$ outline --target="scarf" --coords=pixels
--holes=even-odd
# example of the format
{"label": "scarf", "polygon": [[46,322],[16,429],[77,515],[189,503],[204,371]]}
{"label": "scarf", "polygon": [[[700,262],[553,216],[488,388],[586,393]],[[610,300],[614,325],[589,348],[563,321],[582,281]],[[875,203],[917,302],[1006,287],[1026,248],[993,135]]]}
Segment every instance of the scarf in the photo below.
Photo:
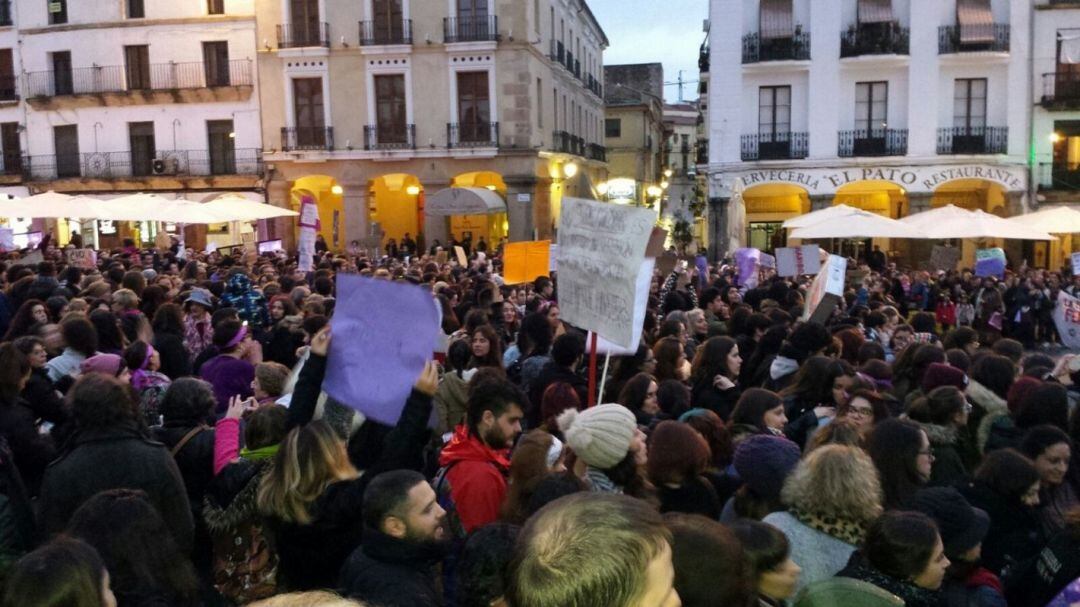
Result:
{"label": "scarf", "polygon": [[860,545],[865,537],[865,526],[859,523],[829,515],[804,512],[793,508],[789,510],[791,515],[809,527],[836,539],[854,546]]}
{"label": "scarf", "polygon": [[279,450],[280,444],[275,444],[253,449],[244,448],[240,450],[240,458],[256,461],[266,460],[274,457]]}

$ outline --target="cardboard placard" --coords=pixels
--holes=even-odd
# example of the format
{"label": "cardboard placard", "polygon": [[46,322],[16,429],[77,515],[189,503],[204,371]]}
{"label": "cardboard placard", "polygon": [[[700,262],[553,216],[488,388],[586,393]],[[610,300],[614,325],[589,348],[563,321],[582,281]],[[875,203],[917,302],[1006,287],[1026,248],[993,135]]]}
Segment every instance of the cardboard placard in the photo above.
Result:
{"label": "cardboard placard", "polygon": [[549,276],[551,244],[547,239],[543,241],[519,242],[506,244],[504,249],[503,266],[503,277],[507,285],[528,283],[541,276]]}
{"label": "cardboard placard", "polygon": [[454,248],[455,255],[458,262],[462,267],[468,267],[468,262],[463,247],[455,245]]}
{"label": "cardboard placard", "polygon": [[847,269],[847,259],[840,256],[830,255],[807,291],[802,319],[823,323],[831,316],[836,305],[842,301]]}
{"label": "cardboard placard", "polygon": [[988,249],[981,249],[976,251],[975,275],[980,277],[995,276],[1000,278],[1004,276],[1006,265],[1006,257],[1004,251],[1000,248],[992,248]]}
{"label": "cardboard placard", "polygon": [[[637,279],[635,297],[634,320],[634,331],[631,345],[626,347],[620,346],[598,336],[597,343],[597,354],[609,354],[613,356],[631,356],[635,354],[640,343],[653,273],[656,259],[647,257],[642,265]],[[591,331],[586,337],[586,344],[591,344]]]}
{"label": "cardboard placard", "polygon": [[1058,300],[1053,315],[1056,327],[1064,345],[1073,350],[1080,349],[1080,299],[1075,298],[1062,291],[1058,294]]}
{"label": "cardboard placard", "polygon": [[68,249],[65,253],[69,265],[83,269],[92,270],[97,268],[97,252],[92,249]]}
{"label": "cardboard placard", "polygon": [[1080,252],[1071,253],[1072,272],[1074,276],[1080,274]]}
{"label": "cardboard placard", "polygon": [[37,249],[18,259],[7,262],[12,266],[21,265],[35,265],[43,261],[44,257],[42,252]]}
{"label": "cardboard placard", "polygon": [[961,256],[961,251],[959,248],[950,246],[934,245],[932,250],[929,264],[929,268],[934,271],[942,270],[947,271],[955,270]]}
{"label": "cardboard placard", "polygon": [[775,249],[776,257],[777,274],[782,277],[794,277],[809,274],[817,274],[821,268],[821,262],[818,245],[804,245],[800,247],[788,247]]}

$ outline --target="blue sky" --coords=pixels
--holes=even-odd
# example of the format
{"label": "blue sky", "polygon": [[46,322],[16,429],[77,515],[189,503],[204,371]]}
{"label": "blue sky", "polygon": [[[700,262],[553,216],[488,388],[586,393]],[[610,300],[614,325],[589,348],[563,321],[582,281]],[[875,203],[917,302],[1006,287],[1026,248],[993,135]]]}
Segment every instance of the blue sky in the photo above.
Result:
{"label": "blue sky", "polygon": [[[677,81],[679,70],[683,70],[683,79],[696,82],[698,74],[697,61],[699,47],[704,38],[701,22],[708,17],[708,0],[586,0],[606,33],[611,44],[604,54],[604,64],[663,62],[666,83]],[[671,85],[665,88],[665,99],[671,103],[678,99],[677,86]],[[688,100],[697,98],[695,82],[684,87],[684,98]]]}

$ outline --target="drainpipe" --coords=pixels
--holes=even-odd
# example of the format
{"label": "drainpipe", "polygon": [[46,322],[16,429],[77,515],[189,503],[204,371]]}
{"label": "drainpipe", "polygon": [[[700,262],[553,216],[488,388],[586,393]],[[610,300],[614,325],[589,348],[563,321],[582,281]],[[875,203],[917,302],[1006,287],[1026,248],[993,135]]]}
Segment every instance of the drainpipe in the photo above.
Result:
{"label": "drainpipe", "polygon": [[[1022,203],[1022,210],[1024,214],[1037,207],[1037,197],[1038,185],[1036,181],[1037,177],[1037,156],[1035,151],[1036,139],[1036,131],[1034,123],[1035,111],[1035,98],[1029,98],[1028,107],[1029,135],[1029,183],[1027,201]],[[1036,75],[1034,49],[1035,12],[1034,2],[1030,2],[1029,8],[1028,47],[1029,58],[1027,64],[1031,72],[1032,85],[1036,84],[1037,73]],[[1033,88],[1029,86],[1029,96]]]}

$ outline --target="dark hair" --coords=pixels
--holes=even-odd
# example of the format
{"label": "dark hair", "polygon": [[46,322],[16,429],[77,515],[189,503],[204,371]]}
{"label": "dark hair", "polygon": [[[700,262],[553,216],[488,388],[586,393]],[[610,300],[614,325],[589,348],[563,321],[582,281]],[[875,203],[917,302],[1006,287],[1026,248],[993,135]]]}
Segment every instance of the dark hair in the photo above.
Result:
{"label": "dark hair", "polygon": [[36,335],[28,335],[15,339],[13,343],[22,353],[28,355],[32,353],[35,347],[39,345],[44,347],[44,340]]}
{"label": "dark hair", "polygon": [[978,333],[970,327],[962,326],[953,329],[944,336],[943,342],[943,346],[946,350],[953,349],[963,349],[973,343],[977,343],[979,339]]}
{"label": "dark hair", "polygon": [[797,400],[815,404],[831,401],[832,379],[826,381],[827,370],[834,360],[824,356],[811,356],[801,364],[793,379],[791,384],[780,392],[781,397],[793,397]]}
{"label": "dark hair", "polygon": [[30,357],[10,342],[5,342],[0,345],[0,398],[6,404],[14,404],[21,391],[23,381],[31,372]]}
{"label": "dark hair", "polygon": [[582,404],[580,396],[570,383],[563,382],[554,382],[545,389],[541,398],[540,409],[543,427],[554,434],[558,432],[556,421],[558,415],[567,409],[580,409]]}
{"label": "dark hair", "polygon": [[[119,318],[113,312],[100,309],[92,310],[88,317],[96,332],[97,336],[96,349],[106,353],[120,354],[125,346],[125,339],[119,324]],[[94,354],[89,352],[88,356]]]}
{"label": "dark hair", "polygon": [[1022,369],[1025,374],[1029,374],[1033,369],[1046,368],[1053,369],[1056,363],[1053,358],[1045,354],[1036,352],[1024,357],[1022,363]]}
{"label": "dark hair", "polygon": [[790,557],[790,544],[783,532],[771,525],[755,520],[739,519],[728,525],[741,542],[744,552],[753,572],[754,579],[759,581],[761,576],[770,571],[774,571]]}
{"label": "dark hair", "polygon": [[485,411],[491,411],[496,418],[502,415],[513,405],[523,409],[526,402],[526,398],[522,391],[513,383],[503,380],[491,380],[478,383],[470,387],[468,399],[467,420],[469,432],[475,435],[478,434],[478,427]]}
{"label": "dark hair", "polygon": [[981,464],[974,472],[973,478],[985,484],[992,490],[1019,503],[1020,499],[1034,484],[1040,480],[1040,476],[1032,460],[1017,450],[1010,448],[1006,448],[992,451],[986,454]]}
{"label": "dark hair", "polygon": [[532,492],[524,506],[524,515],[526,520],[546,505],[558,499],[575,493],[587,491],[588,487],[585,482],[571,472],[551,473],[538,480],[532,488]]}
{"label": "dark hair", "polygon": [[891,417],[889,406],[884,396],[880,393],[876,391],[868,389],[856,389],[850,395],[847,402],[837,408],[837,418],[843,417],[851,411],[851,403],[857,398],[865,399],[870,404],[873,411],[873,423],[876,424]]}
{"label": "dark hair", "polygon": [[971,366],[971,360],[967,352],[961,349],[952,348],[945,351],[947,363],[951,366],[957,368],[966,373],[967,373]]}
{"label": "dark hair", "polygon": [[1015,364],[1008,358],[993,353],[980,357],[973,363],[970,375],[971,379],[984,386],[1002,399],[1007,399],[1009,389],[1014,381],[1016,369]]}
{"label": "dark hair", "polygon": [[184,377],[173,380],[163,395],[159,406],[161,414],[166,422],[184,421],[196,425],[203,423],[213,412],[216,406],[216,399],[210,385],[205,381],[191,377]]}
{"label": "dark hair", "polygon": [[142,341],[136,340],[131,343],[123,352],[123,357],[125,365],[133,371],[140,369],[145,361],[150,348],[150,345]]}
{"label": "dark hair", "polygon": [[381,531],[383,521],[388,517],[393,516],[404,519],[405,514],[404,510],[408,505],[410,491],[419,484],[427,482],[425,477],[417,471],[401,469],[381,473],[374,477],[367,486],[363,494],[363,521],[365,526],[371,529]]}
{"label": "dark hair", "polygon": [[19,307],[9,322],[8,330],[3,337],[3,341],[9,341],[22,336],[28,334],[30,329],[37,321],[34,318],[32,312],[35,306],[40,306],[44,309],[48,310],[44,302],[39,299],[35,299],[31,298],[24,301]]}
{"label": "dark hair", "polygon": [[82,504],[71,517],[67,530],[73,536],[84,540],[98,550],[110,574],[113,586],[118,593],[151,592],[164,595],[170,605],[198,605],[199,583],[193,566],[187,555],[182,552],[173,538],[174,530],[170,530],[161,515],[148,498],[146,492],[127,489],[114,489],[100,492]]}
{"label": "dark hair", "polygon": [[1068,430],[1069,409],[1067,391],[1063,385],[1055,382],[1043,382],[1031,391],[1028,398],[1023,398],[1015,415],[1016,428],[1025,429],[1040,425],[1052,425],[1064,431]]}
{"label": "dark hair", "polygon": [[653,348],[653,351],[656,358],[656,366],[655,377],[661,381],[668,379],[678,379],[678,371],[677,364],[680,357],[685,355],[683,347],[678,338],[672,337],[664,337],[656,342]]}
{"label": "dark hair", "polygon": [[647,396],[648,390],[651,384],[657,382],[654,377],[646,373],[638,373],[626,382],[619,394],[617,402],[636,414],[641,411]]}
{"label": "dark hair", "polygon": [[885,351],[882,345],[874,341],[865,341],[859,348],[857,355],[857,361],[860,366],[872,360],[886,361],[886,356]]}
{"label": "dark hair", "polygon": [[92,356],[98,349],[98,335],[94,324],[84,316],[72,316],[63,320],[60,327],[63,339],[66,346],[87,357]]}
{"label": "dark hair", "polygon": [[867,450],[879,472],[883,496],[883,506],[887,509],[894,509],[902,506],[927,480],[919,477],[916,466],[916,461],[922,446],[924,433],[918,425],[911,421],[896,419],[889,419],[876,424],[868,440]]}
{"label": "dark hair", "polygon": [[677,418],[690,409],[692,400],[692,393],[689,387],[685,384],[677,380],[668,379],[658,384],[657,399],[659,408],[667,415],[674,418]]}
{"label": "dark hair", "polygon": [[941,386],[932,390],[926,395],[916,398],[908,410],[908,415],[912,420],[923,423],[944,426],[950,425],[953,421],[955,415],[963,410],[966,404],[966,399],[963,393],[954,386]]}
{"label": "dark hair", "polygon": [[917,312],[912,318],[910,322],[913,329],[916,333],[928,333],[936,335],[936,319],[933,313],[922,311],[924,312]]}
{"label": "dark hair", "polygon": [[135,421],[135,410],[128,385],[122,382],[118,378],[101,373],[89,373],[81,376],[74,384],[67,394],[67,400],[78,429],[106,429]]}
{"label": "dark hair", "polygon": [[534,312],[528,314],[523,318],[517,339],[517,344],[523,356],[527,353],[535,355],[544,355],[548,353],[551,347],[553,338],[553,330],[545,314]]}
{"label": "dark hair", "polygon": [[1024,348],[1022,343],[1014,339],[1008,338],[997,339],[993,344],[992,351],[996,354],[1008,358],[1014,365],[1020,363],[1024,353]]}
{"label": "dark hair", "polygon": [[568,367],[576,361],[585,353],[585,345],[584,338],[575,332],[568,332],[556,338],[551,350],[551,356],[553,361],[558,365],[564,367]]}
{"label": "dark hair", "polygon": [[487,340],[489,345],[487,355],[482,358],[476,358],[474,354],[470,361],[471,365],[477,367],[488,367],[492,368],[503,369],[501,338],[492,326],[488,324],[482,324],[473,331],[469,333],[469,339],[475,339],[475,334],[480,334]]}
{"label": "dark hair", "polygon": [[1041,425],[1030,428],[1024,435],[1019,447],[1020,452],[1034,460],[1052,446],[1063,443],[1068,445],[1072,449],[1073,443],[1069,436],[1058,427],[1049,425]]}
{"label": "dark hair", "polygon": [[685,423],[697,431],[704,438],[709,446],[712,457],[711,466],[717,470],[723,470],[731,463],[734,449],[730,433],[719,416],[713,411],[706,409],[695,409],[682,417]]}
{"label": "dark hair", "polygon": [[521,530],[520,526],[503,523],[492,523],[475,530],[465,542],[457,567],[458,589],[458,601],[456,607],[487,607],[505,594],[507,577],[515,543]]}
{"label": "dark hair", "polygon": [[457,373],[459,378],[463,378],[463,371],[467,370],[471,356],[471,348],[469,342],[463,339],[459,339],[451,343],[448,349],[446,359],[448,368]]}
{"label": "dark hair", "polygon": [[648,438],[649,456],[647,463],[647,470],[650,481],[655,485],[672,484],[683,484],[697,477],[704,472],[710,462],[711,453],[705,439],[691,427],[678,421],[668,420],[659,423]]}
{"label": "dark hair", "polygon": [[221,352],[226,352],[231,351],[237,348],[239,344],[226,348],[227,344],[234,339],[243,327],[242,322],[234,319],[226,319],[215,325],[213,339],[213,344],[218,347]]}
{"label": "dark hair", "polygon": [[669,318],[662,322],[658,331],[658,338],[672,337],[679,338],[682,333],[686,328],[686,323],[676,318]]}
{"label": "dark hair", "polygon": [[246,419],[244,432],[245,446],[249,449],[256,449],[281,443],[287,434],[288,409],[282,405],[272,404],[262,406],[253,411]]}
{"label": "dark hair", "polygon": [[757,427],[761,431],[768,434],[769,430],[765,423],[764,418],[765,413],[783,404],[782,400],[776,393],[760,388],[749,388],[743,392],[731,414],[730,424],[743,424]]}
{"label": "dark hair", "polygon": [[83,541],[65,536],[59,536],[20,559],[12,565],[6,576],[3,595],[0,606],[5,607],[105,607],[102,584],[107,568],[95,549]]}
{"label": "dark hair", "polygon": [[158,307],[153,316],[151,326],[156,337],[161,334],[170,334],[178,336],[183,336],[184,330],[181,307],[174,303],[164,303]]}
{"label": "dark hair", "polygon": [[919,512],[887,511],[871,524],[867,532],[861,551],[871,566],[878,571],[899,580],[908,580],[922,573],[928,565],[939,540],[939,535],[936,523],[929,517]]}
{"label": "dark hair", "polygon": [[740,541],[732,530],[716,521],[700,515],[670,513],[665,516],[665,523],[672,535],[672,560],[675,571],[675,586],[684,607],[711,607],[717,605],[746,606],[752,603],[756,595],[752,569]]}
{"label": "dark hair", "polygon": [[737,379],[738,375],[732,372],[727,363],[727,359],[731,351],[737,347],[737,343],[734,339],[724,336],[710,337],[697,348],[692,364],[691,379],[695,384],[706,381],[711,382],[716,375],[722,375],[733,381]]}

